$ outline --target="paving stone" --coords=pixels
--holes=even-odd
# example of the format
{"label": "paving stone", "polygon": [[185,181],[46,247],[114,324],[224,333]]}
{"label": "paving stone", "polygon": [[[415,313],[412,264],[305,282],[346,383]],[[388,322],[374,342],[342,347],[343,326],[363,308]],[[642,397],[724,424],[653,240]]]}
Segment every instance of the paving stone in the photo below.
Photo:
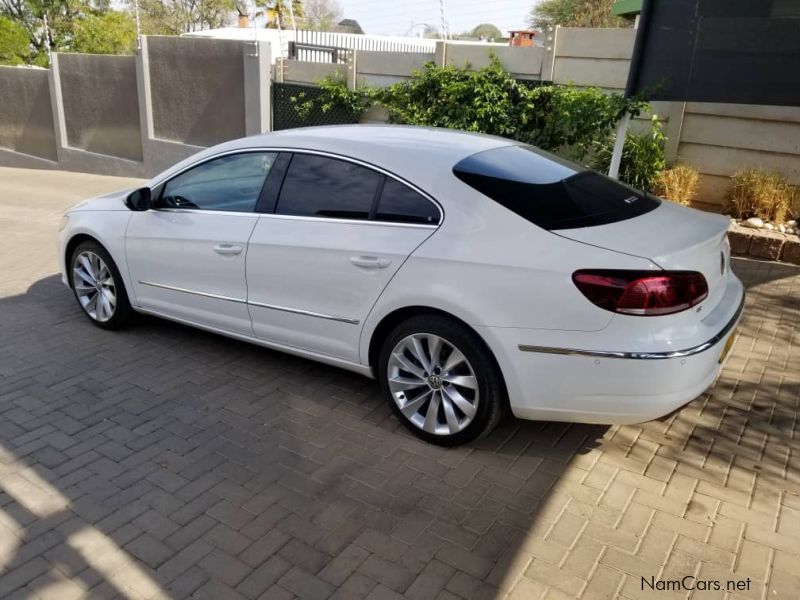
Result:
{"label": "paving stone", "polygon": [[[665,419],[637,425],[606,427],[508,420],[488,438],[457,449],[441,449],[412,439],[389,413],[374,382],[346,372],[144,316],[123,333],[91,328],[55,275],[51,247],[60,213],[78,198],[64,185],[22,204],[19,191],[0,196],[0,561],[0,597],[59,597],[246,598],[430,598],[583,598],[642,597],[640,576],[694,574],[752,580],[751,590],[739,597],[793,597],[800,565],[800,480],[793,459],[800,451],[796,414],[800,364],[797,348],[799,269],[793,265],[734,259],[732,265],[748,287],[747,306],[731,356],[714,387]],[[0,169],[0,191],[12,170]],[[93,177],[57,174],[78,183]],[[783,261],[794,250],[784,242]]]}

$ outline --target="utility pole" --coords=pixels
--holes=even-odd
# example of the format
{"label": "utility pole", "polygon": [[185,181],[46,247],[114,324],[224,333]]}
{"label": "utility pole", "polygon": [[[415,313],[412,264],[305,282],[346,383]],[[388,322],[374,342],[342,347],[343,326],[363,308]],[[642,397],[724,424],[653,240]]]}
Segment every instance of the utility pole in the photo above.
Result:
{"label": "utility pole", "polygon": [[48,60],[48,66],[52,65],[51,60],[51,53],[50,34],[47,16],[46,12],[43,15],[43,24],[46,47],[46,51]]}
{"label": "utility pole", "polygon": [[134,12],[136,32],[137,49],[141,49],[141,38],[140,23],[139,4],[139,0],[134,0]]}
{"label": "utility pole", "polygon": [[445,0],[440,0],[440,9],[442,28],[442,33],[443,39],[447,40],[449,37],[449,28],[446,17]]}

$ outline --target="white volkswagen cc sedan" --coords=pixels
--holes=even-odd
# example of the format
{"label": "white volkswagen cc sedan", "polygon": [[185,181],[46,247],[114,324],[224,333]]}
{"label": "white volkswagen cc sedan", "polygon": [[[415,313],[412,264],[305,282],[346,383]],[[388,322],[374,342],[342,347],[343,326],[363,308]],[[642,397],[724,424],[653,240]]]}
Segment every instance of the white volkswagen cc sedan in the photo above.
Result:
{"label": "white volkswagen cc sedan", "polygon": [[339,126],[293,130],[236,140],[203,151],[159,175],[141,189],[106,195],[77,205],[66,214],[59,238],[63,279],[92,323],[111,330],[124,325],[135,312],[147,313],[375,377],[394,413],[410,430],[425,440],[441,444],[458,444],[490,432],[508,409],[520,418],[595,423],[636,423],[665,415],[702,393],[718,375],[743,309],[743,286],[730,270],[726,218],[667,203],[527,145],[500,138],[443,130],[395,126]]}

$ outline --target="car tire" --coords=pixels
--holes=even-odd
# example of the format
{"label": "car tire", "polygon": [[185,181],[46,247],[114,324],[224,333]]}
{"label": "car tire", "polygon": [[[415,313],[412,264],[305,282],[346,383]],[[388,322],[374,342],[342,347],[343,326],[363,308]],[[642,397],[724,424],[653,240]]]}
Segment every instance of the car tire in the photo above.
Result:
{"label": "car tire", "polygon": [[134,313],[129,301],[125,285],[117,267],[108,252],[96,241],[86,241],[79,244],[72,253],[69,264],[69,281],[79,305],[86,316],[95,326],[108,330],[120,329],[129,323]]}
{"label": "car tire", "polygon": [[441,315],[428,314],[411,317],[394,328],[384,341],[379,355],[378,372],[381,388],[393,412],[410,431],[425,441],[444,446],[463,444],[486,435],[494,429],[506,413],[508,404],[504,382],[497,363],[482,339],[472,330],[457,320]]}

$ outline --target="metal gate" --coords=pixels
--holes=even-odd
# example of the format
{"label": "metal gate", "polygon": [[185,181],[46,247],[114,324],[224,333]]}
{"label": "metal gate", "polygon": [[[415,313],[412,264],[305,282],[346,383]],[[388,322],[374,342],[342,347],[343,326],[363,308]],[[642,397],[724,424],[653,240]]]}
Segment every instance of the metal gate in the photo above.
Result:
{"label": "metal gate", "polygon": [[[273,82],[272,87],[272,126],[275,131],[285,129],[310,126],[358,123],[359,116],[354,114],[344,106],[333,106],[328,110],[324,112],[319,108],[319,100],[322,94],[321,90],[315,86]],[[298,106],[309,101],[315,106],[306,114],[298,110]]]}

